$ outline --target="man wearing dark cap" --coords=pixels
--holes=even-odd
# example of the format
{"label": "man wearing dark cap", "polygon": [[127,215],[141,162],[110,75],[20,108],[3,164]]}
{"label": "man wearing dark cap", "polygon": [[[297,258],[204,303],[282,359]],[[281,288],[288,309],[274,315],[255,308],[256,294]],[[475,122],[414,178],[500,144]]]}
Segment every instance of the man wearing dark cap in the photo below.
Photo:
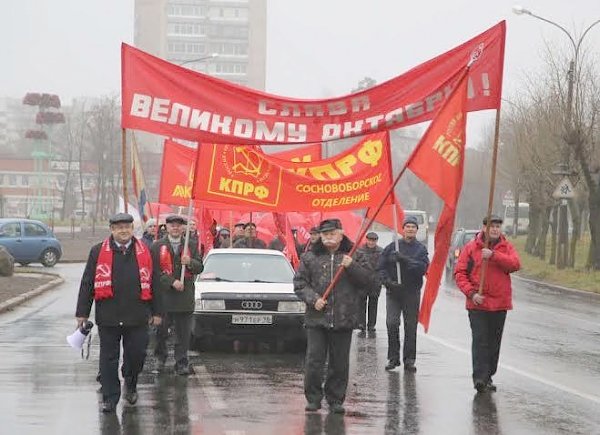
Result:
{"label": "man wearing dark cap", "polygon": [[234,225],[233,233],[231,238],[231,242],[232,246],[239,240],[244,238],[245,235],[244,230],[246,223],[242,222],[239,222]]}
{"label": "man wearing dark cap", "polygon": [[257,237],[257,233],[256,226],[253,222],[247,222],[244,227],[244,237],[239,239],[234,243],[233,248],[244,248],[263,249],[267,249],[267,246],[265,242]]}
{"label": "man wearing dark cap", "polygon": [[123,348],[124,358],[122,373],[125,383],[125,398],[131,405],[137,402],[137,383],[138,375],[143,369],[148,341],[148,323],[160,325],[163,310],[155,291],[156,283],[153,279],[153,266],[150,251],[146,245],[133,236],[133,216],[120,212],[109,219],[111,236],[91,249],[81,281],[76,311],[77,325],[81,326],[88,319],[93,301],[95,304],[95,320],[99,330],[100,344],[100,379],[103,398],[101,407],[103,412],[114,412],[121,396],[121,384],[119,380],[118,370],[121,341]]}
{"label": "man wearing dark cap", "polygon": [[319,227],[312,227],[310,230],[310,238],[309,240],[304,247],[303,246],[302,252],[309,252],[314,244],[321,239],[320,238]]}
{"label": "man wearing dark cap", "polygon": [[[374,334],[377,315],[378,300],[381,289],[381,282],[378,276],[371,288],[367,289],[366,297],[362,299],[359,315],[359,329],[363,336],[366,327],[370,334]],[[377,270],[379,259],[383,251],[383,249],[377,245],[378,239],[377,233],[373,232],[366,233],[366,242],[359,250],[368,260],[373,270]]]}
{"label": "man wearing dark cap", "polygon": [[222,228],[218,233],[217,239],[217,243],[215,244],[215,248],[230,248],[231,246],[231,241],[230,232],[228,228]]}
{"label": "man wearing dark cap", "polygon": [[[404,342],[402,354],[405,372],[416,373],[416,343],[418,316],[420,304],[421,288],[423,284],[423,277],[427,270],[429,263],[427,248],[415,239],[419,224],[413,216],[407,216],[403,223],[404,236],[398,243],[398,250],[396,250],[395,242],[390,243],[384,250],[379,260],[378,269],[382,281],[386,288],[386,322],[388,337],[388,360],[385,370],[392,370],[400,365],[400,342],[399,329],[401,316],[403,317],[404,333]],[[397,272],[398,264],[400,269],[400,278]]]}
{"label": "man wearing dark cap", "polygon": [[[311,246],[311,250],[303,255],[294,279],[294,292],[306,303],[305,324],[307,335],[304,388],[307,404],[305,408],[306,412],[314,412],[321,408],[322,399],[324,395],[329,405],[329,411],[333,413],[344,414],[344,403],[348,381],[349,369],[349,355],[353,329],[358,325],[358,310],[366,288],[371,288],[374,272],[365,256],[357,251],[353,257],[348,255],[352,248],[352,243],[343,233],[341,222],[337,219],[329,219],[321,222],[319,227],[320,239]],[[344,269],[341,277],[334,287],[327,300],[322,297],[341,264]],[[327,359],[327,374],[323,387],[323,374]]]}
{"label": "man wearing dark cap", "polygon": [[[154,353],[157,358],[158,370],[163,372],[168,354],[167,343],[169,326],[173,325],[175,334],[175,344],[174,353],[176,374],[184,376],[191,374],[188,357],[188,352],[192,327],[192,316],[195,306],[195,295],[194,286],[195,276],[203,271],[202,259],[199,252],[197,239],[189,239],[187,249],[184,253],[185,242],[183,232],[186,221],[182,216],[172,215],[166,217],[167,235],[152,245],[152,254],[154,262],[154,272],[159,284],[157,289],[161,296],[166,314],[165,322],[157,330],[157,339]],[[186,266],[182,283],[181,272],[184,265]]]}
{"label": "man wearing dark cap", "polygon": [[[491,215],[488,224],[488,217],[484,218],[482,230],[476,237],[465,245],[459,257],[455,270],[456,284],[466,297],[466,303],[472,334],[472,361],[473,371],[472,376],[475,389],[479,392],[497,391],[492,379],[497,370],[501,342],[507,311],[512,309],[512,290],[510,274],[520,269],[520,260],[518,254],[501,232],[502,218],[496,215]],[[485,268],[484,284],[481,293],[479,291],[482,273]],[[486,230],[489,230],[489,242],[486,244]]]}

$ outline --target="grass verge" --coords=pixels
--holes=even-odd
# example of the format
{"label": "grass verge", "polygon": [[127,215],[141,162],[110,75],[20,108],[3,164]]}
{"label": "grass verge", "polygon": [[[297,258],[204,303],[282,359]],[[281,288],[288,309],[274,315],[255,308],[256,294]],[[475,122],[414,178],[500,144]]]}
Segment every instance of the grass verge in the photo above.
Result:
{"label": "grass verge", "polygon": [[[525,251],[526,236],[520,236],[516,239],[509,238],[509,240],[516,248],[520,256],[522,267],[518,275],[548,283],[576,289],[600,293],[600,271],[591,271],[585,269],[585,261],[587,257],[589,246],[589,239],[580,241],[577,246],[575,258],[575,268],[557,269],[555,265],[548,264],[548,260],[541,260],[540,258],[529,255]],[[550,242],[548,242],[547,257],[549,257],[550,247]]]}

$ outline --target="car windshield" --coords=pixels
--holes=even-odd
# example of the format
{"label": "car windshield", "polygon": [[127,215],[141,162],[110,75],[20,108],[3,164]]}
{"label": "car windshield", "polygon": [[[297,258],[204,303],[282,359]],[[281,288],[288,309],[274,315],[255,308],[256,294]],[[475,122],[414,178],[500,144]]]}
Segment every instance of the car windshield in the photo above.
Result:
{"label": "car windshield", "polygon": [[294,274],[293,270],[285,258],[278,255],[271,255],[241,254],[232,253],[230,254],[217,254],[209,256],[206,260],[203,272],[199,277],[200,280],[219,280],[237,282],[259,282],[292,283]]}
{"label": "car windshield", "polygon": [[465,244],[474,239],[477,234],[476,232],[468,232],[464,234],[463,244]]}

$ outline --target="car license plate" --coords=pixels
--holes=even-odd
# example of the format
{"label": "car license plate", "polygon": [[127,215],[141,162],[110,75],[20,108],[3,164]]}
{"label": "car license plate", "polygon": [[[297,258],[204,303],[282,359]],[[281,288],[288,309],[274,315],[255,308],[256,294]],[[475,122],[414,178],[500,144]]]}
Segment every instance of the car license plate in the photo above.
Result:
{"label": "car license plate", "polygon": [[245,324],[260,325],[273,324],[272,315],[266,315],[244,314],[232,314],[232,324]]}

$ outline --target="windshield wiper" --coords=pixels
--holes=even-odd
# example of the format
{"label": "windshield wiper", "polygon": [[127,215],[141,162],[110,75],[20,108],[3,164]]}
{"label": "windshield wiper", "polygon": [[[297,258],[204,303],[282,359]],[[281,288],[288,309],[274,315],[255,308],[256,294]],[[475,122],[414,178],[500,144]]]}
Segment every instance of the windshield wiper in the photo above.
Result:
{"label": "windshield wiper", "polygon": [[255,279],[250,282],[263,283],[281,283],[281,281],[271,281],[256,279]]}
{"label": "windshield wiper", "polygon": [[209,281],[226,282],[236,282],[236,281],[220,277],[212,277],[210,278],[201,278],[200,282],[201,281]]}

